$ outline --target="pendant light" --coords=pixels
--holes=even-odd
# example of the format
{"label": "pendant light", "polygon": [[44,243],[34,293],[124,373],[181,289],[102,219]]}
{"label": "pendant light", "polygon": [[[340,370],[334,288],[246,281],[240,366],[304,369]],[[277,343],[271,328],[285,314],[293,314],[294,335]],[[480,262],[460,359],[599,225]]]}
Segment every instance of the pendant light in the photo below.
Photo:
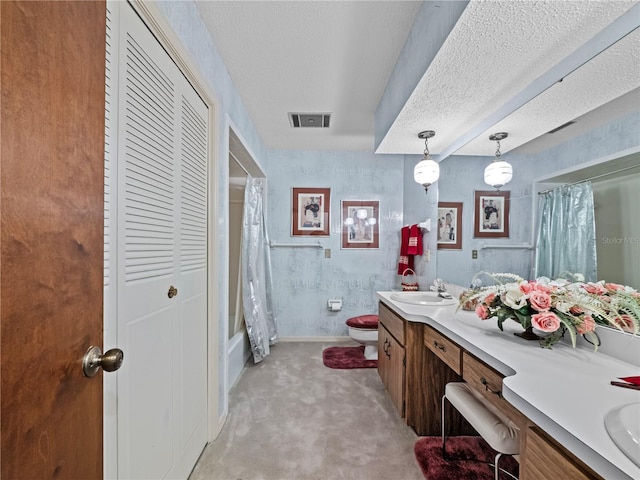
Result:
{"label": "pendant light", "polygon": [[487,166],[484,172],[484,182],[498,190],[503,186],[507,184],[512,178],[513,172],[511,164],[501,159],[500,145],[500,141],[508,137],[508,133],[501,132],[492,135],[488,138],[492,141],[496,141],[497,145],[495,156],[496,156],[495,160]]}
{"label": "pendant light", "polygon": [[430,157],[428,147],[428,139],[434,137],[436,132],[429,130],[418,133],[418,138],[425,140],[424,158],[414,167],[414,180],[423,186],[426,193],[429,186],[438,180],[440,171],[439,164]]}

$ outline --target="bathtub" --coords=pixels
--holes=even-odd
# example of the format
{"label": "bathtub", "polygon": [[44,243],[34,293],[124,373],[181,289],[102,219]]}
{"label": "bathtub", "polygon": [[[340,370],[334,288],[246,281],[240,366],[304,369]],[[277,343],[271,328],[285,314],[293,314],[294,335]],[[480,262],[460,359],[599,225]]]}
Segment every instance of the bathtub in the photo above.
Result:
{"label": "bathtub", "polygon": [[235,384],[251,354],[250,346],[247,334],[245,329],[243,329],[237,333],[229,340],[228,351],[228,380],[229,390]]}

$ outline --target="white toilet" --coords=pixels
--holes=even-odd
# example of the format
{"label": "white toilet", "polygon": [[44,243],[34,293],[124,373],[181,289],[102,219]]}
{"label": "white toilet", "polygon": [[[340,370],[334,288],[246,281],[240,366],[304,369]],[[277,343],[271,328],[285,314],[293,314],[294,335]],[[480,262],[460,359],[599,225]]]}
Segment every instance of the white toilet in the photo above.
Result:
{"label": "white toilet", "polygon": [[350,318],[346,322],[350,337],[357,342],[365,346],[364,355],[367,360],[378,360],[378,315],[362,315]]}

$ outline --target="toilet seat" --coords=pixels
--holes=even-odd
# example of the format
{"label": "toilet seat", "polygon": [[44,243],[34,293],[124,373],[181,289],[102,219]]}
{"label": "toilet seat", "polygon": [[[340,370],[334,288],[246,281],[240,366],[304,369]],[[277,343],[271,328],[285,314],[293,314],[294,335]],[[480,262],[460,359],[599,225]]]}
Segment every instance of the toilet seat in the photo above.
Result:
{"label": "toilet seat", "polygon": [[349,335],[352,339],[366,346],[364,354],[366,359],[371,360],[377,360],[378,324],[378,315],[369,314],[350,318],[346,321],[348,327]]}
{"label": "toilet seat", "polygon": [[362,315],[350,318],[345,323],[350,327],[362,329],[377,329],[379,320],[378,315],[368,314],[370,315]]}

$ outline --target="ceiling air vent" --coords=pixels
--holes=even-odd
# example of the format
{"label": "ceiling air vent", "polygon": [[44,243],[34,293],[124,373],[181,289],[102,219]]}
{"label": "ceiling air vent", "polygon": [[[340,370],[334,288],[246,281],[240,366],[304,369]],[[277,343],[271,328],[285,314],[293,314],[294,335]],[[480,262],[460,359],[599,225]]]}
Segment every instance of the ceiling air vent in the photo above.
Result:
{"label": "ceiling air vent", "polygon": [[292,128],[329,128],[331,115],[330,113],[289,113],[289,117]]}

